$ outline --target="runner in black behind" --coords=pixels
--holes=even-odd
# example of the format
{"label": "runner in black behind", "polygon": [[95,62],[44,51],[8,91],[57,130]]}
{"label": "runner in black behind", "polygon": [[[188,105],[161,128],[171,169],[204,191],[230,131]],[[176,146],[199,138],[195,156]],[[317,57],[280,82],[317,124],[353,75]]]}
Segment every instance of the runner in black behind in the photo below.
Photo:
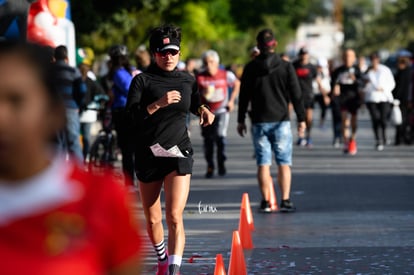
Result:
{"label": "runner in black behind", "polygon": [[313,116],[314,100],[313,86],[313,82],[317,76],[317,71],[315,66],[310,63],[310,58],[309,53],[307,48],[301,48],[299,52],[299,58],[293,64],[296,74],[298,78],[302,94],[305,109],[306,119],[305,118],[306,126],[306,134],[305,138],[299,137],[297,144],[301,146],[306,145],[309,149],[313,145],[311,137],[311,132]]}
{"label": "runner in black behind", "polygon": [[[346,49],[343,55],[343,60],[344,64],[336,69],[332,74],[331,83],[333,94],[333,100],[332,104],[337,106],[332,106],[334,113],[334,108],[339,107],[341,114],[341,127],[344,146],[344,152],[354,156],[357,152],[356,134],[357,130],[357,112],[361,104],[360,89],[362,82],[362,75],[358,67],[355,63],[356,57],[354,50],[350,49]],[[351,127],[351,135],[349,132],[349,127]],[[334,129],[339,126],[334,125]],[[349,118],[348,113],[352,116]]]}

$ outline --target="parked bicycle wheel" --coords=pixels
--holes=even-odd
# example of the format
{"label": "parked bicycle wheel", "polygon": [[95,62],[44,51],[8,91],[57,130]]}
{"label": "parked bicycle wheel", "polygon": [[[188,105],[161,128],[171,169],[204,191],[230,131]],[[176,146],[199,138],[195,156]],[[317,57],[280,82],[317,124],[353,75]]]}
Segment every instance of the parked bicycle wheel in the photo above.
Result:
{"label": "parked bicycle wheel", "polygon": [[97,137],[97,138],[93,144],[90,151],[89,166],[90,169],[99,168],[105,168],[112,167],[115,159],[114,155],[115,147],[115,139],[110,135],[101,135]]}

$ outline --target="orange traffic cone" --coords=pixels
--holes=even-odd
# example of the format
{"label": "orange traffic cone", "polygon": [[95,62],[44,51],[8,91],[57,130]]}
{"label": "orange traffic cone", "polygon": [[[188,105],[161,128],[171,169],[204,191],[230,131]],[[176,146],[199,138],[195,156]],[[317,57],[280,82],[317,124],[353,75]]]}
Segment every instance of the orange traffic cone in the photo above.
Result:
{"label": "orange traffic cone", "polygon": [[217,254],[216,257],[216,263],[214,273],[214,275],[226,275],[226,271],[224,265],[222,254]]}
{"label": "orange traffic cone", "polygon": [[240,237],[241,242],[243,249],[253,249],[253,244],[252,239],[251,232],[247,219],[246,209],[242,208],[240,214],[239,227],[238,229]]}
{"label": "orange traffic cone", "polygon": [[253,231],[255,230],[253,218],[252,212],[249,199],[248,193],[244,193],[242,197],[241,211],[244,208],[246,212],[247,217],[247,221],[249,225],[250,230]]}
{"label": "orange traffic cone", "polygon": [[243,250],[240,239],[240,236],[238,231],[233,231],[232,243],[231,252],[229,263],[228,275],[247,275],[246,265],[245,262]]}
{"label": "orange traffic cone", "polygon": [[270,206],[272,211],[276,211],[278,210],[278,206],[275,192],[273,181],[272,182],[270,190],[270,196],[269,200]]}

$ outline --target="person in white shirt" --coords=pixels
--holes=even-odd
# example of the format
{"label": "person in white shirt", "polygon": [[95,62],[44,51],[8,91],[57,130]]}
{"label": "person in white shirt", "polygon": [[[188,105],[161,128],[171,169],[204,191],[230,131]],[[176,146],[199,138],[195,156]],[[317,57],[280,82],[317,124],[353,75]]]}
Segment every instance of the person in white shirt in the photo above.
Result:
{"label": "person in white shirt", "polygon": [[391,71],[387,66],[380,64],[380,58],[378,53],[374,53],[370,56],[371,62],[371,66],[367,71],[365,77],[365,85],[363,90],[365,98],[365,102],[370,114],[374,133],[376,141],[376,148],[378,151],[382,151],[386,142],[386,127],[387,117],[389,113],[391,104],[393,100],[392,90],[394,89],[395,83],[393,75]]}

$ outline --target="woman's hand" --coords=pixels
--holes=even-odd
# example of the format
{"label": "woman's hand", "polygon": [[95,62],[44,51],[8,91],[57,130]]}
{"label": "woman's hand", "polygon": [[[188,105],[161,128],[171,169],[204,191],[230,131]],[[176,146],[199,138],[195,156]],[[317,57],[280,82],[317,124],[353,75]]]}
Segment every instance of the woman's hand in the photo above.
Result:
{"label": "woman's hand", "polygon": [[169,91],[162,97],[153,103],[149,105],[148,104],[147,110],[150,115],[154,113],[160,109],[168,106],[172,104],[179,103],[181,100],[181,94],[179,91],[175,90],[170,90],[172,91]]}
{"label": "woman's hand", "polygon": [[172,91],[169,91],[162,97],[158,100],[157,101],[160,108],[166,107],[172,104],[179,103],[181,100],[181,94],[179,91],[175,90],[170,90]]}
{"label": "woman's hand", "polygon": [[203,127],[211,125],[214,122],[215,116],[211,111],[204,107],[201,107],[200,112],[200,122],[199,122]]}

